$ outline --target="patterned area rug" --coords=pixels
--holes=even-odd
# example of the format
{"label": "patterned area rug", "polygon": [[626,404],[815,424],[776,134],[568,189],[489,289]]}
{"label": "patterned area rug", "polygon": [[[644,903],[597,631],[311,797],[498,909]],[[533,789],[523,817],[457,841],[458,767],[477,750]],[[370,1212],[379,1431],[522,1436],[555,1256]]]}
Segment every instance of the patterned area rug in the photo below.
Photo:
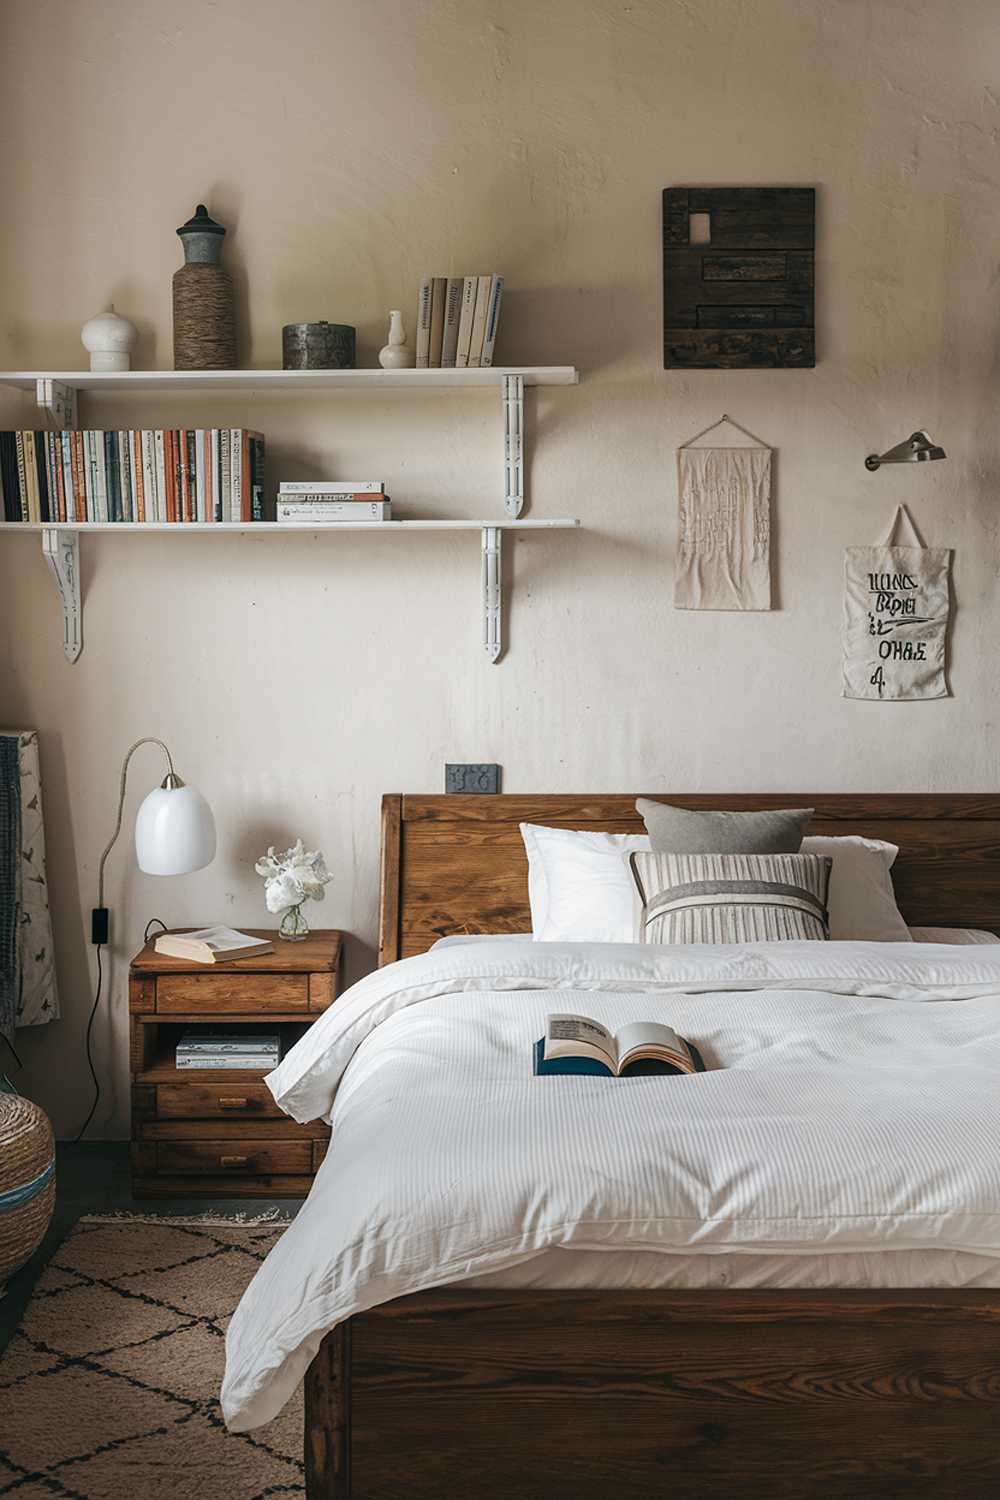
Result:
{"label": "patterned area rug", "polygon": [[21,1327],[0,1364],[0,1496],[28,1500],[56,1495],[83,1500],[261,1500],[267,1496],[304,1495],[301,1394],[273,1423],[250,1434],[227,1434],[216,1399],[224,1368],[224,1329],[245,1287],[284,1228],[280,1223],[89,1217],[80,1221],[58,1250],[36,1286]]}

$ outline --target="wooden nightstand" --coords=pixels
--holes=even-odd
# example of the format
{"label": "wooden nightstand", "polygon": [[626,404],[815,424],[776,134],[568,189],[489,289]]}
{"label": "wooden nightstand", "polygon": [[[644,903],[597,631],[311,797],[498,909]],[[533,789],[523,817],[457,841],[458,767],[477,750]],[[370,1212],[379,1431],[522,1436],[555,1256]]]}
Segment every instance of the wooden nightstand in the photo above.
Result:
{"label": "wooden nightstand", "polygon": [[201,965],[157,954],[151,942],[132,961],[129,980],[130,1060],[132,1087],[132,1184],[134,1196],[305,1196],[326,1150],[330,1128],[322,1123],[297,1124],[279,1110],[263,1080],[263,1070],[177,1070],[174,1050],[183,1030],[201,1025],[245,1025],[249,1030],[280,1029],[286,1051],[336,998],[343,938],[339,930],[314,930],[302,943],[281,941],[272,930],[245,929],[274,941],[274,952],[228,964]]}

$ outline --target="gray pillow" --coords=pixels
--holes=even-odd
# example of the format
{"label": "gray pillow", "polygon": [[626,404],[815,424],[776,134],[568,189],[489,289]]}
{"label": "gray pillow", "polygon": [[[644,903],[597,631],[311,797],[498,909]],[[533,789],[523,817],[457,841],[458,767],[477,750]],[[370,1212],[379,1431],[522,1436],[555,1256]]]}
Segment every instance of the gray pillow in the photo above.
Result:
{"label": "gray pillow", "polygon": [[654,852],[677,854],[748,854],[797,853],[814,808],[750,811],[704,811],[687,809],[645,798],[638,798],[635,805],[645,824]]}

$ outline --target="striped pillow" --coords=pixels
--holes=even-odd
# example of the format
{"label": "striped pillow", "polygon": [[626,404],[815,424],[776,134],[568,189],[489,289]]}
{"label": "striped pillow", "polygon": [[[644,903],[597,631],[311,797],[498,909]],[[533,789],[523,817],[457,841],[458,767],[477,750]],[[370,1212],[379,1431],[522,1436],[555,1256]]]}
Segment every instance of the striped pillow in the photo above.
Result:
{"label": "striped pillow", "polygon": [[660,944],[716,944],[827,939],[828,935],[827,891],[832,860],[824,856],[793,854],[676,854],[632,852],[629,863],[643,904],[640,932],[642,942]]}

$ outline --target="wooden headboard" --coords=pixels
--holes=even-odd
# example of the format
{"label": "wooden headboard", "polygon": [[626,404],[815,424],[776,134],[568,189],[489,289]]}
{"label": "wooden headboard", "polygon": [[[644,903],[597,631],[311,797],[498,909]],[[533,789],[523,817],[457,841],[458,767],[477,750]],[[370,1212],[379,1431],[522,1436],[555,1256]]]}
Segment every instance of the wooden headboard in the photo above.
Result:
{"label": "wooden headboard", "polygon": [[636,795],[646,795],[684,807],[699,809],[755,809],[814,806],[810,833],[859,834],[885,839],[900,846],[892,876],[900,909],[910,925],[969,926],[1000,932],[1000,797],[982,794],[677,794],[659,793],[622,795],[385,795],[382,805],[382,859],[380,905],[380,964],[426,951],[439,937],[462,932],[530,932],[526,858],[518,826],[523,821],[572,828],[641,833],[644,828],[634,806]]}

